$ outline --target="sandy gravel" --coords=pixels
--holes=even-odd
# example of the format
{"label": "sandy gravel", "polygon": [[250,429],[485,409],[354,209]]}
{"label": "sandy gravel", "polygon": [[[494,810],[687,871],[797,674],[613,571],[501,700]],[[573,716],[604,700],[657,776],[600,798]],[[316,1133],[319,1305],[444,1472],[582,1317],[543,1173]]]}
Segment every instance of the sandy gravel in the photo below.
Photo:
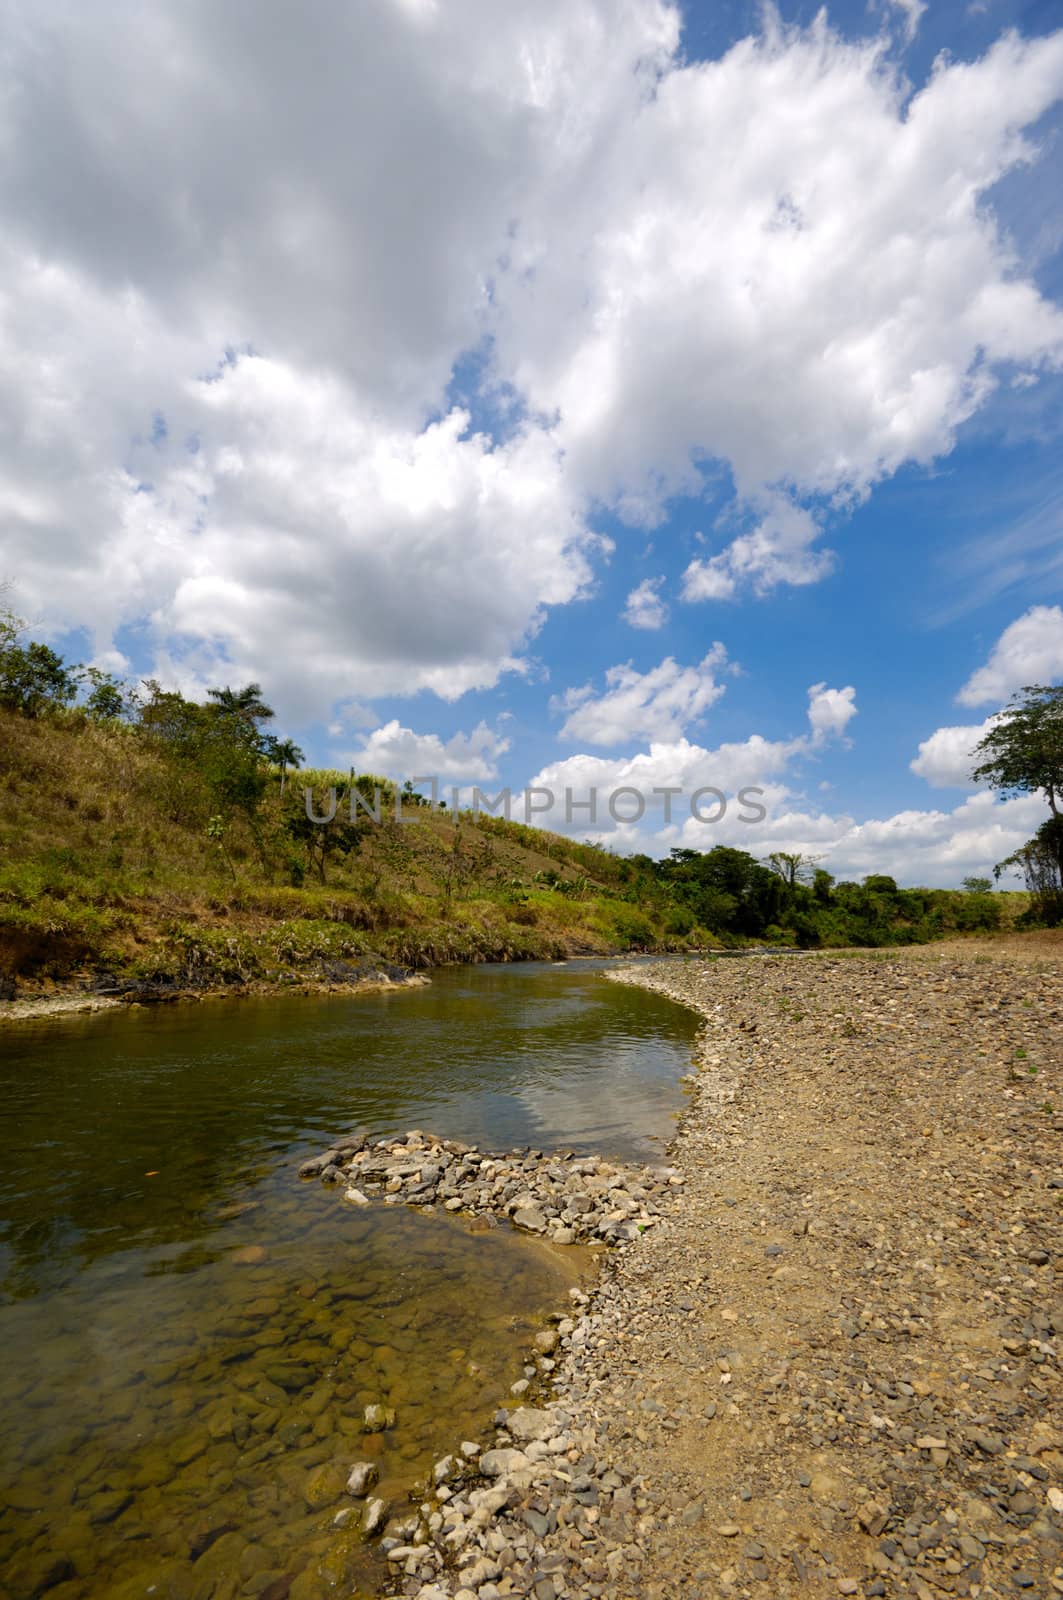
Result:
{"label": "sandy gravel", "polygon": [[0,1002],[0,1024],[14,1024],[54,1017],[61,1017],[84,1013],[93,1013],[114,1009],[120,1004],[117,1000],[85,993],[63,993],[52,995],[43,995]]}
{"label": "sandy gravel", "polygon": [[1063,964],[1056,954],[975,946],[853,956],[775,956],[638,966],[619,975],[695,1006],[706,1018],[699,1071],[673,1157],[687,1178],[682,1201],[667,1224],[618,1256],[597,1299],[595,1346],[572,1383],[581,1411],[593,1409],[619,1463],[647,1483],[638,1588],[612,1590],[658,1599],[708,1595],[1045,1596],[1063,1592],[1063,1423],[1059,1371],[1063,1092]]}

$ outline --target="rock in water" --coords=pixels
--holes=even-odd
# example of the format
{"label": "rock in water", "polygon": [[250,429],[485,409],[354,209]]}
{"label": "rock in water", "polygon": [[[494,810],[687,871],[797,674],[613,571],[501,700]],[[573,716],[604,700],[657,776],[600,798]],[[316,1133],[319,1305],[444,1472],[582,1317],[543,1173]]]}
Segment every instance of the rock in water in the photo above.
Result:
{"label": "rock in water", "polygon": [[368,1493],[369,1488],[378,1480],[378,1470],[375,1463],[363,1461],[353,1464],[348,1477],[346,1486],[349,1493],[356,1498],[364,1498]]}
{"label": "rock in water", "polygon": [[363,1422],[364,1430],[367,1434],[381,1432],[395,1427],[396,1417],[395,1410],[378,1403],[372,1403],[365,1408]]}
{"label": "rock in water", "polygon": [[383,1527],[387,1516],[387,1503],[382,1499],[378,1497],[367,1501],[365,1508],[362,1527],[366,1537],[372,1537]]}

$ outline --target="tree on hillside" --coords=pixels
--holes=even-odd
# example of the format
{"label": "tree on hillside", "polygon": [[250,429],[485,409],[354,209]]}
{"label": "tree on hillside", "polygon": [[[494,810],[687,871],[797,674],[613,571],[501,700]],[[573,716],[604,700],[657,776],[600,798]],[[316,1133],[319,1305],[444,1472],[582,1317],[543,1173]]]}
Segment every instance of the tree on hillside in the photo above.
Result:
{"label": "tree on hillside", "polygon": [[170,779],[165,785],[164,803],[171,818],[179,821],[206,804],[211,814],[236,809],[252,816],[267,782],[261,760],[260,736],[252,715],[236,713],[186,700],[179,692],[164,690],[156,680],[145,680],[146,695],[137,698],[137,725],[139,732],[174,763]]}
{"label": "tree on hillside", "polygon": [[669,859],[659,864],[659,877],[670,889],[673,896],[690,909],[700,926],[710,930],[726,928],[744,937],[758,937],[769,924],[776,922],[786,896],[781,878],[747,853],[732,847],[718,846],[705,853],[673,846]]}
{"label": "tree on hillside", "polygon": [[240,717],[255,724],[273,719],[275,712],[263,701],[261,684],[253,682],[236,691],[229,687],[208,689],[208,696],[223,714]]}
{"label": "tree on hillside", "polygon": [[48,646],[34,641],[24,645],[21,641],[27,623],[6,608],[0,610],[0,705],[31,718],[40,716],[43,712],[69,704],[76,697],[78,680],[76,672],[66,666],[62,658]]}
{"label": "tree on hillside", "polygon": [[305,759],[304,753],[289,737],[283,740],[267,735],[263,742],[264,751],[269,760],[279,766],[281,782],[280,787],[282,796],[286,786],[286,778],[288,770],[298,770]]}
{"label": "tree on hillside", "polygon": [[113,721],[123,717],[127,710],[127,696],[122,683],[111,674],[93,666],[85,668],[84,677],[90,686],[84,700],[84,710],[93,721],[100,722]]}
{"label": "tree on hillside", "polygon": [[1018,867],[1025,875],[1037,917],[1054,924],[1063,919],[1063,693],[1063,686],[1031,685],[1019,691],[981,739],[974,752],[979,761],[971,773],[973,780],[987,783],[1005,797],[1043,792],[1051,814],[1028,843],[993,869],[996,877],[1009,867]]}

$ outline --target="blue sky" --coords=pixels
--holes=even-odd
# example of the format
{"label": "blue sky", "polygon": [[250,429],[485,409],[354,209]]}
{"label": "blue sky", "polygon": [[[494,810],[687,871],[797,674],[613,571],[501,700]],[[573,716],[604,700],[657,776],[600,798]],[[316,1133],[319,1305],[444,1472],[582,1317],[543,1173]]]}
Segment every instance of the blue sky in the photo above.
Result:
{"label": "blue sky", "polygon": [[12,68],[4,102],[12,157],[1,180],[5,538],[0,563],[18,609],[79,657],[186,688],[257,678],[313,761],[509,788],[754,784],[765,791],[765,825],[667,823],[653,804],[638,826],[601,829],[615,848],[664,851],[676,844],[800,849],[846,877],[887,870],[906,882],[952,883],[989,869],[1037,826],[1037,798],[999,803],[967,781],[972,743],[1021,683],[1063,677],[1063,468],[1063,35],[1046,0],[782,7],[627,0],[329,1],[308,18],[289,3],[160,5],[148,16],[105,3],[127,44],[119,60],[104,47],[111,28],[56,4],[11,7]]}

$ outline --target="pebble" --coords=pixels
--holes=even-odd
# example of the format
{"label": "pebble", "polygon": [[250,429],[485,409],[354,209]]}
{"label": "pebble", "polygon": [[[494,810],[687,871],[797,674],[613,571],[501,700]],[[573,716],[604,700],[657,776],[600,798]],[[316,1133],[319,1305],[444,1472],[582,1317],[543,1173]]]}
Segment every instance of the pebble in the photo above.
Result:
{"label": "pebble", "polygon": [[681,1175],[673,1168],[628,1169],[601,1158],[514,1150],[492,1157],[451,1140],[428,1138],[416,1129],[403,1138],[372,1143],[364,1139],[345,1141],[299,1166],[300,1177],[346,1178],[345,1199],[358,1206],[372,1205],[374,1196],[424,1207],[439,1204],[450,1213],[465,1212],[474,1217],[510,1220],[514,1227],[564,1245],[593,1241],[617,1244],[632,1242],[660,1221],[667,1199],[680,1185]]}
{"label": "pebble", "polygon": [[[388,1523],[394,1585],[404,1600],[687,1600],[693,1595],[907,1594],[921,1600],[952,1594],[1063,1593],[1055,1575],[1063,1486],[1063,1428],[1052,1387],[1058,1338],[1045,1286],[1060,1234],[1055,1192],[1043,1176],[1048,1100],[1063,1104],[1057,971],[1010,960],[971,951],[762,957],[640,966],[625,976],[694,1006],[707,1019],[688,1107],[666,1166],[635,1171],[599,1159],[521,1150],[488,1154],[420,1133],[341,1155],[346,1181],[377,1202],[385,1195],[522,1226],[541,1238],[610,1245],[609,1262],[591,1291],[575,1291],[476,1452],[455,1444],[442,1481],[427,1483],[414,1524]],[[1007,1066],[1036,1036],[1039,1076],[1033,1086]]]}

